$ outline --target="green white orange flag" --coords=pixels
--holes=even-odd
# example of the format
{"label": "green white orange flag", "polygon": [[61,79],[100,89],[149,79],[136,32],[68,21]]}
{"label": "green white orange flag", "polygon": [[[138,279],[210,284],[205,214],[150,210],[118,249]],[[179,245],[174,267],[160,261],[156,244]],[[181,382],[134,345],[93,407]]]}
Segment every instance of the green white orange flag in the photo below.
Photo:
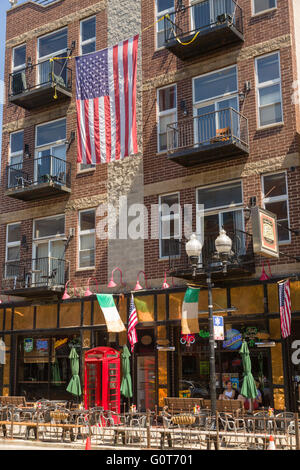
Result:
{"label": "green white orange flag", "polygon": [[104,315],[107,326],[108,332],[114,333],[126,331],[126,329],[117,309],[112,294],[98,294],[97,299]]}
{"label": "green white orange flag", "polygon": [[188,334],[199,333],[198,310],[199,312],[198,304],[200,288],[196,288],[188,287],[183,302],[182,308],[181,327],[181,334]]}

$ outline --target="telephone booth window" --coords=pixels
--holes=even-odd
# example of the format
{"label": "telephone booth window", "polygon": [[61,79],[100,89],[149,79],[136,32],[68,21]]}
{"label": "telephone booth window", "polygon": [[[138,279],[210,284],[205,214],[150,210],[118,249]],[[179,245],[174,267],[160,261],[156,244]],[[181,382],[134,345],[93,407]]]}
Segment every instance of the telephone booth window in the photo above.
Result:
{"label": "telephone booth window", "polygon": [[104,410],[110,410],[119,413],[120,411],[120,353],[112,348],[106,347],[98,347],[86,352],[85,355],[85,388],[84,392],[85,408],[87,409],[100,406],[104,408]]}

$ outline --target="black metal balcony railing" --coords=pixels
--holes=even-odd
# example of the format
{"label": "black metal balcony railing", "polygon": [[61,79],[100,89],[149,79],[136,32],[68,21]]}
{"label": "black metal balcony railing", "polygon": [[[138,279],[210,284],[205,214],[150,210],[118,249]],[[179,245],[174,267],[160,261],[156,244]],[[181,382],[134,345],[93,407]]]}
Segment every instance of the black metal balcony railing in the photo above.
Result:
{"label": "black metal balcony railing", "polygon": [[46,290],[64,287],[67,276],[67,269],[68,263],[64,260],[51,257],[47,257],[43,258],[29,259],[10,262],[6,262],[4,266],[2,286],[3,284],[4,291],[22,291],[37,288],[45,288]]}
{"label": "black metal balcony railing", "polygon": [[224,109],[207,113],[191,118],[185,118],[178,122],[167,125],[167,151],[169,155],[180,155],[192,153],[197,155],[197,162],[200,163],[212,154],[215,159],[218,157],[216,151],[218,147],[221,153],[220,157],[225,157],[232,153],[232,155],[239,154],[244,154],[249,152],[249,145],[248,122],[247,118],[231,107]]}
{"label": "black metal balcony railing", "polygon": [[179,7],[176,11],[167,15],[164,19],[165,46],[182,59],[192,57],[236,42],[243,41],[243,12],[241,8],[234,0],[204,0],[188,7],[186,6]]}
{"label": "black metal balcony railing", "polygon": [[67,66],[67,59],[63,58],[53,61],[47,60],[34,65],[28,65],[23,69],[14,72],[9,75],[9,89],[8,93],[10,102],[27,109],[33,109],[48,104],[52,101],[57,101],[71,97],[72,87],[72,69]]}
{"label": "black metal balcony railing", "polygon": [[70,188],[71,186],[71,165],[70,163],[56,157],[50,155],[30,160],[26,160],[21,163],[7,166],[7,189],[29,188],[35,185],[52,182]]}
{"label": "black metal balcony railing", "polygon": [[[227,269],[228,273],[233,272],[248,274],[254,272],[255,268],[253,246],[253,238],[251,234],[240,230],[226,232],[232,241],[232,254],[229,256]],[[169,273],[175,277],[179,274],[183,277],[191,277],[192,268],[186,252],[186,241],[175,239],[170,239],[169,244]],[[218,272],[223,270],[215,248],[215,241],[220,233],[210,233],[205,236],[203,246],[197,269],[200,271],[209,266],[212,270]]]}

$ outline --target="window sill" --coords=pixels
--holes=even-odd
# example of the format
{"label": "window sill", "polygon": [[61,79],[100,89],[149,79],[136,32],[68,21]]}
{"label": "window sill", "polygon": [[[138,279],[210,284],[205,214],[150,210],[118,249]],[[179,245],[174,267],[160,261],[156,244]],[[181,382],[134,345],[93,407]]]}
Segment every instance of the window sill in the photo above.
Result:
{"label": "window sill", "polygon": [[284,126],[284,122],[279,122],[281,123],[277,123],[265,126],[258,127],[256,130],[257,132],[259,131],[263,131],[269,129],[270,129],[278,127],[282,127]]}
{"label": "window sill", "polygon": [[260,11],[262,12],[254,13],[252,14],[252,18],[255,18],[269,13],[272,12],[276,11],[278,9],[276,6],[275,8],[271,8],[266,10]]}
{"label": "window sill", "polygon": [[76,269],[76,273],[78,272],[93,271],[97,268],[94,266],[92,267],[78,268]]}
{"label": "window sill", "polygon": [[167,150],[162,151],[158,152],[157,151],[156,156],[163,156],[163,155],[167,156]]}
{"label": "window sill", "polygon": [[76,177],[79,176],[84,176],[90,173],[91,173],[95,172],[96,168],[94,166],[93,168],[85,169],[86,170],[81,170],[77,171]]}

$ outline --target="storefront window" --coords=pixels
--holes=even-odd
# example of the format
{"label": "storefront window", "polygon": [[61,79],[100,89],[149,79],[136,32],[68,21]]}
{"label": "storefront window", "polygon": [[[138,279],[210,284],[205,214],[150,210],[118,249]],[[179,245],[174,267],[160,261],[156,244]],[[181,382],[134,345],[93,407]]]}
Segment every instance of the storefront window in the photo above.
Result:
{"label": "storefront window", "polygon": [[19,337],[18,346],[17,395],[24,395],[28,401],[33,401],[44,398],[51,399],[72,400],[72,397],[66,390],[72,375],[69,356],[71,347],[75,346],[80,358],[81,350],[81,346],[79,338],[75,336],[57,336],[42,336],[38,337],[34,336]]}

